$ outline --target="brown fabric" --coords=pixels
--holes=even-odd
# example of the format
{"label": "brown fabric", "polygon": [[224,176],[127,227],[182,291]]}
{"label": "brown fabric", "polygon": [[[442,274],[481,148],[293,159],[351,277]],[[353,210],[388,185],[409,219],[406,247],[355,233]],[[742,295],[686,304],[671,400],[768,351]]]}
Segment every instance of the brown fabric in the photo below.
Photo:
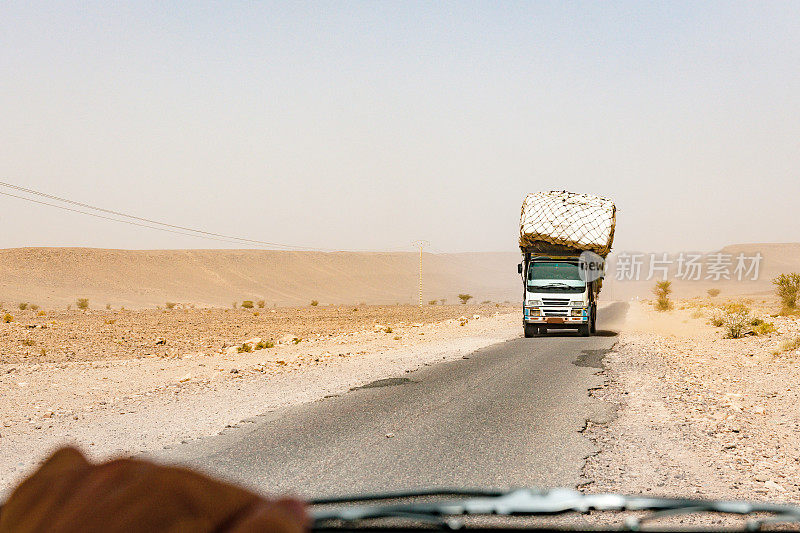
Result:
{"label": "brown fabric", "polygon": [[16,488],[0,511],[0,533],[52,532],[57,533],[88,532],[235,532],[266,531],[280,533],[302,533],[308,521],[302,503],[295,500],[267,500],[241,488],[215,480],[187,469],[161,466],[145,461],[129,459],[120,459],[97,465],[90,464],[76,449],[66,448],[55,452],[35,473]]}

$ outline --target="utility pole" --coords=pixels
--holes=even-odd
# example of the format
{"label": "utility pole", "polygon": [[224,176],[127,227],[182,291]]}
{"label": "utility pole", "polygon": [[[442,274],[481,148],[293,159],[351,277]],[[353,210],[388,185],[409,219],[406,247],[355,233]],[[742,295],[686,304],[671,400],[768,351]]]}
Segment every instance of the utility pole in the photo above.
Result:
{"label": "utility pole", "polygon": [[414,246],[419,247],[419,307],[422,308],[423,304],[423,246],[429,246],[430,242],[423,240],[419,240],[412,243]]}

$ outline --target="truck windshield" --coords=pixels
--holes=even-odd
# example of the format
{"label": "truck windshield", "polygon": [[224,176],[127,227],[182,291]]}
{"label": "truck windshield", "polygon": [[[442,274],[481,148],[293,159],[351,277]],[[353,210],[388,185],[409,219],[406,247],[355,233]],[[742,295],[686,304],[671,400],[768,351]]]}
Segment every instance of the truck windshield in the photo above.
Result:
{"label": "truck windshield", "polygon": [[574,263],[564,262],[551,262],[533,262],[529,265],[527,283],[529,290],[540,292],[580,293],[585,289],[585,282],[581,279],[578,265]]}

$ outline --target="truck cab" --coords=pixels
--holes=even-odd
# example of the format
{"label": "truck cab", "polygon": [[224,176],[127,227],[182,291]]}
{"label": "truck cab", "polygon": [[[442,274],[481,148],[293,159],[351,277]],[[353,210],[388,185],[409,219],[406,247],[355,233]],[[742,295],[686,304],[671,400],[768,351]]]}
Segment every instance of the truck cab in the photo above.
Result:
{"label": "truck cab", "polygon": [[583,274],[579,255],[556,256],[525,253],[523,261],[517,268],[523,279],[523,324],[525,337],[532,337],[538,334],[545,334],[550,329],[577,329],[580,335],[585,336],[595,332],[596,312],[596,296],[599,291],[599,280],[593,281]]}

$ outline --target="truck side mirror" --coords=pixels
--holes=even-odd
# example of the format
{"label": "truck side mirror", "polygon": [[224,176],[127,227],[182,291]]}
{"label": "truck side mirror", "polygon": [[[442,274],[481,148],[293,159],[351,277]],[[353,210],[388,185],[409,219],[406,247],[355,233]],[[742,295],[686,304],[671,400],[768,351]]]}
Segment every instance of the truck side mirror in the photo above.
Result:
{"label": "truck side mirror", "polygon": [[518,263],[518,274],[522,274],[523,270],[523,266],[522,263]]}

